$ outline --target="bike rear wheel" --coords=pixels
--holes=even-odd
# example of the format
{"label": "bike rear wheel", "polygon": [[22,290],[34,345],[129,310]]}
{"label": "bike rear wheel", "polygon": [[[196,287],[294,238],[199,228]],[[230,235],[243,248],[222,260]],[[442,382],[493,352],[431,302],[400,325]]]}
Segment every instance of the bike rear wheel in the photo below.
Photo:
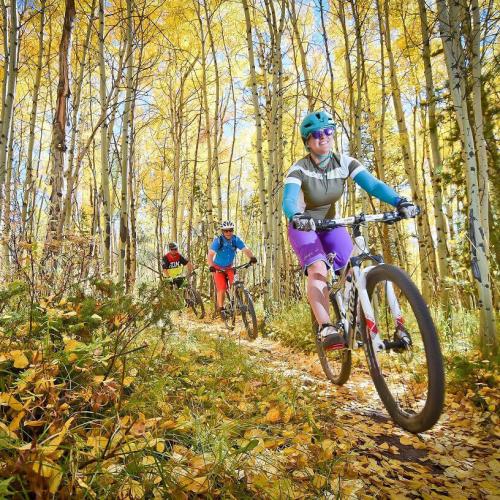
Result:
{"label": "bike rear wheel", "polygon": [[[442,357],[438,338],[433,321],[426,304],[417,288],[406,273],[392,265],[382,264],[369,271],[367,275],[367,290],[374,312],[376,328],[384,343],[395,347],[376,353],[370,338],[374,326],[361,314],[361,327],[370,373],[380,398],[394,421],[406,430],[415,433],[422,432],[432,427],[440,417],[444,405],[445,382]],[[396,297],[401,314],[395,319],[392,312],[394,308],[393,296]]]}
{"label": "bike rear wheel", "polygon": [[[351,370],[352,360],[352,352],[350,349],[330,350],[325,350],[321,341],[318,337],[318,324],[311,308],[312,329],[316,344],[317,353],[323,370],[327,378],[333,383],[337,385],[343,385],[349,378]],[[339,308],[335,299],[335,295],[332,290],[329,297],[330,299],[330,315],[333,324],[343,329]]]}
{"label": "bike rear wheel", "polygon": [[256,313],[255,312],[254,304],[249,292],[243,288],[239,288],[236,292],[238,307],[240,311],[243,321],[246,330],[249,338],[253,339],[257,338],[258,333]]}

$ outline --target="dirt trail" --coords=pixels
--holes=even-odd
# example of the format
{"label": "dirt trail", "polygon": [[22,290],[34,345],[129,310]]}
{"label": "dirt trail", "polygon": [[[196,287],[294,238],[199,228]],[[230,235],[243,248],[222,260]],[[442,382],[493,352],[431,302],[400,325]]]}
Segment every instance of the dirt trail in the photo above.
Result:
{"label": "dirt trail", "polygon": [[229,335],[270,371],[299,380],[302,390],[312,392],[317,405],[316,420],[321,423],[325,434],[329,435],[346,454],[339,473],[350,485],[351,498],[369,498],[375,490],[379,498],[411,498],[500,499],[500,433],[494,430],[483,413],[478,412],[468,400],[460,400],[459,396],[447,395],[445,411],[437,425],[429,431],[418,435],[412,435],[393,424],[379,399],[367,370],[362,351],[355,355],[351,378],[342,388],[327,382],[316,356],[299,353],[270,339],[260,337],[254,341],[248,340],[241,331],[228,332],[221,323],[186,320],[183,316],[182,331],[197,330],[213,335]]}

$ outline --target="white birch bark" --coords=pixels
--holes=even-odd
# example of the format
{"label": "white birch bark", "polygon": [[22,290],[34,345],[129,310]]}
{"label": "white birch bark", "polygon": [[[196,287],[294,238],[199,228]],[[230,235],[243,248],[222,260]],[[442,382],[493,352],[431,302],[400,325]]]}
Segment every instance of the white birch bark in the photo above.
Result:
{"label": "white birch bark", "polygon": [[495,355],[498,351],[498,342],[496,330],[489,270],[487,243],[481,225],[481,208],[479,195],[478,172],[473,130],[469,119],[463,63],[463,50],[460,39],[462,34],[457,31],[457,7],[453,2],[448,6],[445,0],[437,0],[439,28],[444,50],[450,90],[463,144],[469,205],[469,218],[471,241],[472,265],[477,266],[476,279],[478,291],[481,320],[480,338],[482,351],[485,356]]}

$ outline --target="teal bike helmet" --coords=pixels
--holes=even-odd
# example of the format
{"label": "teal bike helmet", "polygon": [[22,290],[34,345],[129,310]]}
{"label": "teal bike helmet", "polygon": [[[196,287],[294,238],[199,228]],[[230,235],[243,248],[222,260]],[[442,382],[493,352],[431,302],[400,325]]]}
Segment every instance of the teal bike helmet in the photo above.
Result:
{"label": "teal bike helmet", "polygon": [[335,127],[335,123],[331,115],[324,111],[316,111],[306,115],[302,121],[300,125],[300,133],[303,140],[305,142],[311,133],[317,130],[323,129],[327,127]]}

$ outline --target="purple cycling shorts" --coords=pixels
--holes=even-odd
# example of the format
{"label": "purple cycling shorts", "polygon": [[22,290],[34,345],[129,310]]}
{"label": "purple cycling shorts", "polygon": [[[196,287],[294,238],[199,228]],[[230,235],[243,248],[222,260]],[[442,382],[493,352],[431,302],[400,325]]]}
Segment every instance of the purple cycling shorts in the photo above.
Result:
{"label": "purple cycling shorts", "polygon": [[317,261],[324,261],[329,268],[329,264],[327,258],[327,254],[334,253],[335,257],[333,266],[335,271],[342,268],[348,263],[353,247],[353,242],[346,228],[340,227],[327,231],[318,233],[314,231],[299,231],[290,224],[288,226],[288,235],[290,243],[301,264],[305,272],[307,267]]}

